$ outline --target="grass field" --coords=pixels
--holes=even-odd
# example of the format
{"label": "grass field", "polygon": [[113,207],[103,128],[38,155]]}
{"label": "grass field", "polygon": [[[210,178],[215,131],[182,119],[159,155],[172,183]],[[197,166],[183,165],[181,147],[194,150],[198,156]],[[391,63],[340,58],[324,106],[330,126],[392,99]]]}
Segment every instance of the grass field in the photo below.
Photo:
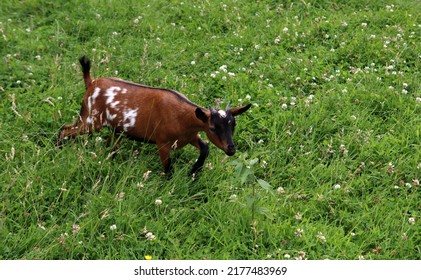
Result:
{"label": "grass field", "polygon": [[[421,2],[416,0],[361,1],[357,0],[259,1],[226,0],[216,1],[181,1],[177,0],[137,1],[90,0],[78,1],[4,0],[0,5],[0,259],[185,259],[421,259],[421,72]],[[61,125],[77,120],[84,89],[78,57],[86,55],[93,60],[92,76],[116,76],[139,83],[181,91],[197,104],[224,108],[229,101],[232,106],[251,103],[253,109],[238,117],[235,138],[238,152],[230,158],[213,145],[203,173],[193,181],[187,174],[198,154],[192,146],[173,153],[174,175],[169,179],[161,175],[162,168],[155,145],[124,140],[113,158],[105,142],[108,130],[66,142],[62,150],[54,146]]]}

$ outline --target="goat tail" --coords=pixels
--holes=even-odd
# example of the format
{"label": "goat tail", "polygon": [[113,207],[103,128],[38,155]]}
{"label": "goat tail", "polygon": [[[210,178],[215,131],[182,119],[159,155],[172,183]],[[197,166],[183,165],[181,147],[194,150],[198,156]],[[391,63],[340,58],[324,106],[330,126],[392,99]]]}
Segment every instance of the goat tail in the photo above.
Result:
{"label": "goat tail", "polygon": [[85,85],[85,88],[88,89],[88,88],[92,83],[92,79],[90,75],[91,62],[90,61],[86,56],[82,56],[79,60],[80,63],[82,67],[83,76]]}

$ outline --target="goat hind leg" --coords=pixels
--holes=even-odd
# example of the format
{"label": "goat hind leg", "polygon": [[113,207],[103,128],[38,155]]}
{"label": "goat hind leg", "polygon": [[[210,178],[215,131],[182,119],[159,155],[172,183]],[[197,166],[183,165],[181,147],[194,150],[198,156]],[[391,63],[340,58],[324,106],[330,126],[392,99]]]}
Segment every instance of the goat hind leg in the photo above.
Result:
{"label": "goat hind leg", "polygon": [[172,169],[170,156],[171,146],[168,144],[163,144],[157,143],[160,159],[164,169],[164,173],[167,175],[169,175],[172,173]]}

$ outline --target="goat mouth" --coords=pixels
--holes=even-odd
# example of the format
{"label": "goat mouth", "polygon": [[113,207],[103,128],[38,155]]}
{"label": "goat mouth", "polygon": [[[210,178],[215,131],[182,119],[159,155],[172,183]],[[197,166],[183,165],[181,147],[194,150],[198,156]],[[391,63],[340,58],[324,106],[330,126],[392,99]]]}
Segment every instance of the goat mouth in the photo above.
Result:
{"label": "goat mouth", "polygon": [[226,155],[231,156],[233,156],[235,154],[236,150],[234,149],[229,150],[225,151]]}

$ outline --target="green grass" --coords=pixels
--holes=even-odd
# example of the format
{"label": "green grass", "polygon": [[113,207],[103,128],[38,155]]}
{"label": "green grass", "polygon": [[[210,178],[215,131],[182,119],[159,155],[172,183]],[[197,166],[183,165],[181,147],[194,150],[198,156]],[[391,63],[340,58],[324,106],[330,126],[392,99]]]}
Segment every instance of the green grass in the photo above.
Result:
{"label": "green grass", "polygon": [[[0,6],[0,259],[143,259],[146,254],[158,259],[307,259],[421,259],[421,97],[420,68],[421,2],[416,0],[368,1],[243,1],[237,0],[215,1],[19,1],[5,0]],[[168,179],[160,175],[162,168],[155,146],[124,140],[113,159],[105,143],[106,131],[68,141],[61,150],[55,147],[56,136],[62,123],[71,123],[77,118],[84,89],[78,58],[85,54],[93,59],[93,76],[114,76],[140,83],[182,91],[196,104],[218,106],[253,103],[252,109],[239,117],[235,138],[239,151],[229,159],[213,145],[202,174],[194,182],[187,174],[198,154],[192,146],[173,153],[174,175]],[[163,205],[154,204],[159,198]]]}

